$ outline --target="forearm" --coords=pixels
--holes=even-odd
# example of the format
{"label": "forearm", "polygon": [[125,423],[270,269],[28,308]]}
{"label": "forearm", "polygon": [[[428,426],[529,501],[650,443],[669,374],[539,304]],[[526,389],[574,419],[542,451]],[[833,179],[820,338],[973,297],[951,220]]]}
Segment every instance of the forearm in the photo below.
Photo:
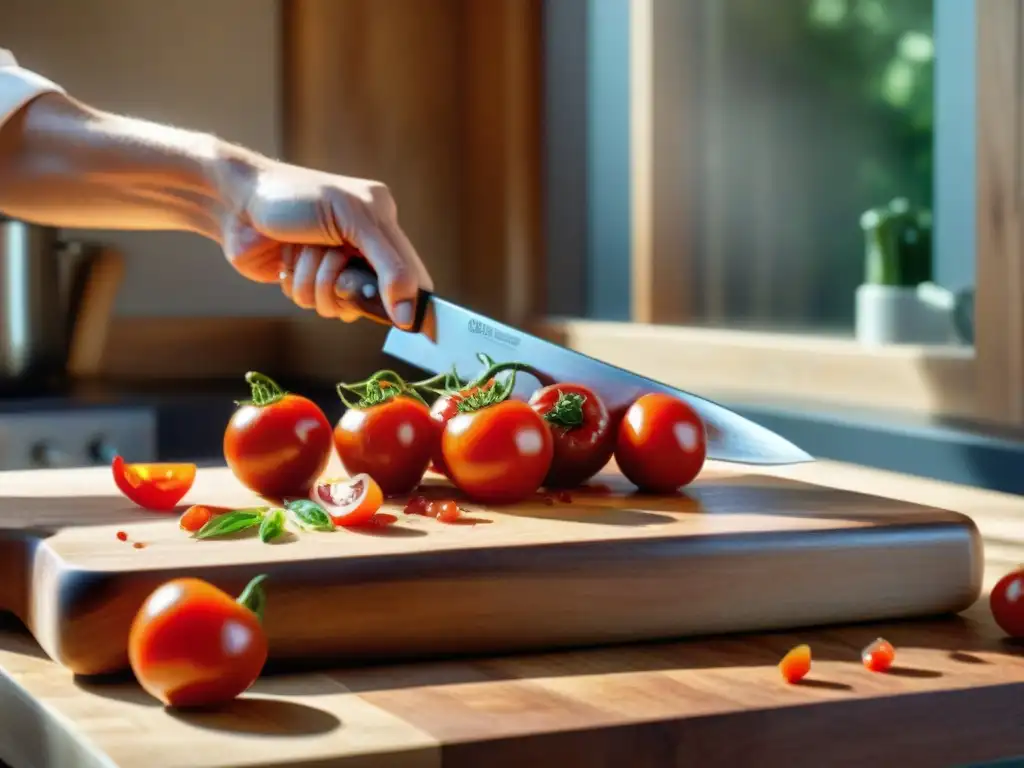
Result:
{"label": "forearm", "polygon": [[0,127],[0,211],[10,216],[53,226],[80,228],[192,231],[219,241],[221,220],[228,209],[241,204],[240,178],[251,159],[246,152],[207,135],[94,110],[56,92],[37,98]]}

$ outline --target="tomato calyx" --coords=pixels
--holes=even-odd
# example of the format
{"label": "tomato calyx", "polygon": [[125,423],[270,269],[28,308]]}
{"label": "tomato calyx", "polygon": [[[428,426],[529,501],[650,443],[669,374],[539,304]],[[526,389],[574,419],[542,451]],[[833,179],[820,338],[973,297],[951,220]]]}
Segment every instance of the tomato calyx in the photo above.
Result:
{"label": "tomato calyx", "polygon": [[[485,364],[490,363],[489,367],[475,380],[455,394],[457,398],[456,408],[459,413],[470,413],[499,404],[508,400],[515,388],[517,372],[531,372],[532,368],[526,364],[515,362],[495,363],[484,354],[478,356]],[[501,373],[509,373],[504,378],[498,378]]]}
{"label": "tomato calyx", "polygon": [[[366,380],[352,384],[340,383],[336,386],[336,392],[346,407],[364,409],[380,405],[396,397],[405,396],[426,404],[418,389],[419,384],[409,384],[396,372],[389,370],[381,370]],[[349,400],[354,395],[358,400]]]}
{"label": "tomato calyx", "polygon": [[[489,388],[494,384],[498,374],[508,372],[525,372],[542,382],[542,376],[534,367],[524,363],[512,361],[497,363],[489,356],[483,353],[478,353],[477,358],[485,368],[475,379],[467,380],[461,379],[454,368],[450,371],[409,385],[419,392],[428,392],[436,396],[445,396],[460,399],[466,399],[470,393]],[[439,389],[438,384],[444,384]]]}
{"label": "tomato calyx", "polygon": [[253,578],[246,586],[237,599],[238,603],[249,610],[256,615],[258,620],[262,625],[267,600],[262,584],[267,578],[266,574],[260,574]]}
{"label": "tomato calyx", "polygon": [[282,400],[288,393],[269,377],[257,372],[251,371],[246,373],[245,380],[249,385],[251,390],[251,399],[247,401],[235,401],[237,406],[251,405],[258,407],[268,407]]}
{"label": "tomato calyx", "polygon": [[559,391],[556,403],[544,415],[544,419],[550,423],[568,429],[572,429],[582,426],[584,422],[583,406],[586,401],[586,397],[580,393]]}

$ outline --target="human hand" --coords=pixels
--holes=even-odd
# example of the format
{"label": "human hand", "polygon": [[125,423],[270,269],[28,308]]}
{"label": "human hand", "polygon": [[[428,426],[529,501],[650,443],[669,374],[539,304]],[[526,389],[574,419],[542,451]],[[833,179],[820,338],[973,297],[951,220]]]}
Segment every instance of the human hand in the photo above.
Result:
{"label": "human hand", "polygon": [[263,283],[279,282],[285,295],[302,308],[315,309],[320,316],[351,321],[360,317],[353,307],[338,296],[338,278],[350,258],[361,254],[377,274],[382,300],[395,325],[408,328],[414,322],[415,300],[420,289],[432,290],[432,281],[414,248],[398,223],[396,205],[387,187],[379,182],[330,174],[273,161],[264,161],[236,176],[245,180],[223,220],[221,242],[229,262],[245,277]]}

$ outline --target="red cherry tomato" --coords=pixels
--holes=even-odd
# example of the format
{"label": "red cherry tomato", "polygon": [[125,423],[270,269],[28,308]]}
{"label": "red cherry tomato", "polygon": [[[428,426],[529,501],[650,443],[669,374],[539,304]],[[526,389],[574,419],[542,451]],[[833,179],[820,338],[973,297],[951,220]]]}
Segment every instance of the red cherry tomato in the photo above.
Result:
{"label": "red cherry tomato", "polygon": [[990,608],[994,619],[1000,628],[1010,637],[1019,638],[1024,637],[1024,568],[1020,568],[1007,574],[999,580],[990,593]]}
{"label": "red cherry tomato", "polygon": [[131,501],[144,509],[156,511],[168,511],[174,509],[191,488],[195,480],[197,468],[195,464],[145,463],[127,464],[121,456],[115,456],[112,462],[113,478],[118,489]]}
{"label": "red cherry tomato", "polygon": [[702,469],[706,456],[706,435],[703,422],[686,402],[666,394],[656,393],[642,396],[628,408],[619,426],[614,454],[619,467],[628,480],[644,491],[659,493],[671,493],[693,481]]}
{"label": "red cherry tomato", "polygon": [[226,462],[238,480],[255,493],[273,499],[306,495],[327,466],[333,446],[331,427],[319,406],[306,398],[284,392],[276,383],[261,374],[249,372],[245,377],[252,389],[252,401],[239,406],[231,418],[225,432],[223,445]]}
{"label": "red cherry tomato", "polygon": [[417,496],[408,501],[403,510],[404,514],[421,515],[427,515],[430,502],[424,496]]}
{"label": "red cherry tomato", "polygon": [[264,599],[260,583],[263,577],[256,577],[237,600],[207,582],[193,578],[176,579],[162,585],[147,598],[134,619],[129,634],[129,661],[139,683],[149,693],[167,706],[184,708],[219,704],[229,701],[248,689],[260,674],[267,658],[267,640],[261,624],[261,615]]}
{"label": "red cherry tomato", "polygon": [[334,429],[334,443],[343,466],[350,475],[367,474],[374,478],[386,495],[403,495],[412,491],[420,482],[439,443],[439,433],[426,405],[409,397],[395,396],[375,405],[347,409]]}
{"label": "red cherry tomato", "polygon": [[[481,387],[469,387],[463,390],[438,397],[431,407],[430,414],[436,425],[438,437],[442,434],[445,426],[453,417],[459,413],[458,407],[460,402],[480,391],[488,389],[495,384],[494,379],[490,379]],[[430,465],[431,470],[447,477],[451,477],[441,449],[439,438]]]}
{"label": "red cherry tomato", "polygon": [[539,415],[526,403],[516,400],[506,400],[477,410],[457,413],[448,423],[442,435],[442,452],[452,480],[457,487],[477,501],[496,503],[514,503],[533,495],[541,485],[550,467],[553,453],[553,442],[550,431]]}
{"label": "red cherry tomato", "polygon": [[615,440],[608,411],[601,399],[591,389],[579,384],[565,383],[546,386],[534,392],[529,401],[532,408],[545,419],[552,433],[554,449],[552,464],[544,483],[548,487],[574,487],[588,480],[605,466],[612,457]]}

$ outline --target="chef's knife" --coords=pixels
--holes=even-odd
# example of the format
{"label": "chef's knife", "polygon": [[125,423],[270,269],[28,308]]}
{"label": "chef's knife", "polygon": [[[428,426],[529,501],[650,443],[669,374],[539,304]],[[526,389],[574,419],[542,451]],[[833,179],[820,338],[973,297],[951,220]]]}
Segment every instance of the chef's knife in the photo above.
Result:
{"label": "chef's knife", "polygon": [[[721,461],[765,465],[789,464],[813,461],[812,457],[782,437],[716,403],[602,362],[502,324],[421,290],[417,303],[413,326],[408,331],[391,327],[384,346],[384,352],[406,363],[434,374],[451,371],[454,366],[462,380],[473,379],[483,371],[478,355],[482,352],[498,362],[519,361],[537,369],[547,381],[573,381],[589,386],[602,398],[612,413],[620,413],[640,395],[652,392],[668,393],[689,403],[705,422],[708,439],[708,457]],[[391,321],[382,303],[375,273],[362,260],[353,260],[338,280],[338,294],[369,319],[388,325]],[[527,395],[537,386],[533,377],[521,373],[517,375],[516,392]]]}

